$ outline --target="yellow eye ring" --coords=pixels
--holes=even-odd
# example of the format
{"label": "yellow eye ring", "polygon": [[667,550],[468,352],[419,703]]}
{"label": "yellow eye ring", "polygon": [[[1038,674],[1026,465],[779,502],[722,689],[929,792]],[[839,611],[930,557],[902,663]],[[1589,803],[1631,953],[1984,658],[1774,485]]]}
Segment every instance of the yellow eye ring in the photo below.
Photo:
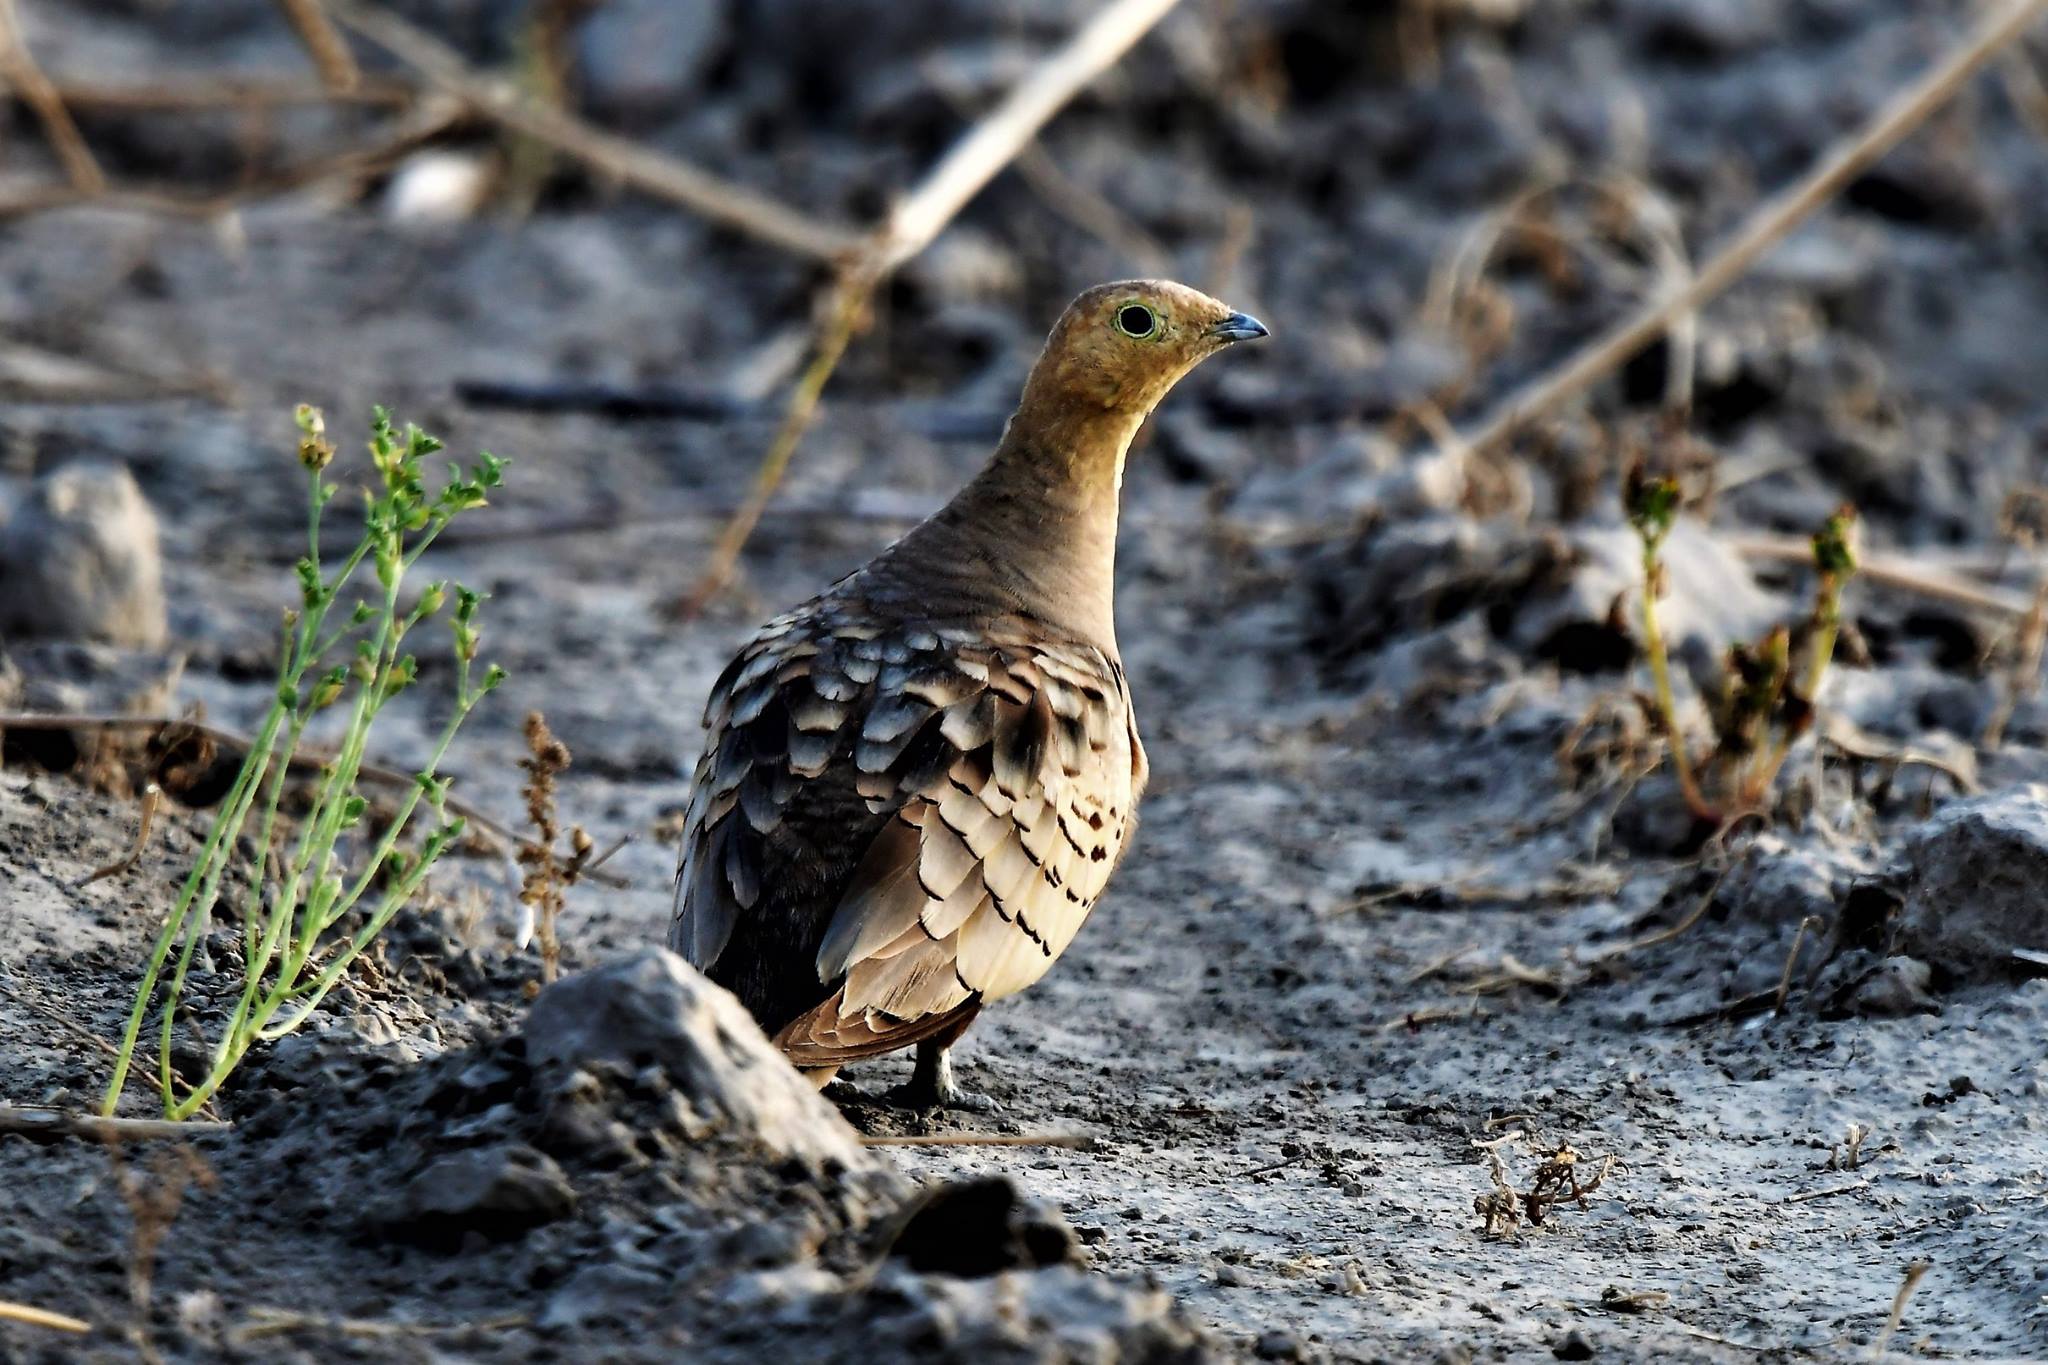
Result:
{"label": "yellow eye ring", "polygon": [[1132,301],[1119,306],[1112,317],[1112,323],[1116,330],[1126,337],[1138,340],[1148,340],[1156,338],[1162,330],[1162,319],[1156,310],[1143,303]]}

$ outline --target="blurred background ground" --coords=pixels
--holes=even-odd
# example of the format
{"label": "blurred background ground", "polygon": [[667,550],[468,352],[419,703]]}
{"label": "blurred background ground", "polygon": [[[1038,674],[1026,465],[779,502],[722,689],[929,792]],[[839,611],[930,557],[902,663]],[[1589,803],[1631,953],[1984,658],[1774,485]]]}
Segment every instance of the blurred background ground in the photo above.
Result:
{"label": "blurred background ground", "polygon": [[[513,675],[452,757],[469,799],[515,820],[523,714],[538,707],[575,754],[562,809],[619,854],[625,889],[578,888],[563,929],[572,967],[659,940],[704,689],[755,621],[857,565],[972,473],[1065,299],[1102,278],[1170,273],[1261,317],[1275,336],[1194,376],[1160,411],[1127,477],[1119,629],[1156,776],[1138,846],[1088,931],[1045,984],[985,1017],[960,1052],[964,1081],[1004,1106],[937,1127],[1097,1134],[1093,1152],[948,1149],[891,1154],[913,1176],[1006,1172],[1073,1224],[1079,1255],[1133,1296],[1148,1276],[1181,1305],[1105,1309],[1101,1338],[1132,1357],[1836,1359],[1869,1349],[1911,1263],[1929,1262],[1891,1352],[2019,1358],[2048,1350],[2045,988],[2019,950],[2043,952],[2045,711],[2030,683],[2024,614],[2043,568],[2031,527],[2048,446],[2048,34],[2022,41],[1699,317],[1689,348],[1662,343],[1460,480],[1444,480],[1428,414],[1466,423],[1694,263],[1975,22],[1957,0],[1233,0],[1189,0],[1056,120],[879,298],[732,587],[689,623],[670,615],[752,477],[808,338],[824,268],[652,201],[461,111],[398,155],[327,165],[428,115],[406,71],[359,43],[369,97],[327,100],[292,27],[268,0],[16,0],[29,46],[69,103],[115,202],[57,207],[67,176],[23,101],[0,107],[0,463],[19,508],[35,478],[97,462],[127,466],[160,520],[169,643],[79,647],[6,636],[14,667],[47,704],[183,708],[240,726],[266,703],[276,615],[303,532],[289,407],[318,402],[347,452],[370,403],[514,463],[504,493],[430,567],[489,591],[487,648]],[[460,52],[606,127],[838,223],[868,223],[1094,7],[1054,0],[893,3],[416,0],[394,7]],[[532,1321],[443,1343],[463,1359],[677,1348],[750,1356],[765,1339],[1040,1359],[1070,1349],[1042,1328],[974,1336],[974,1308],[929,1284],[881,1302],[833,1250],[862,1220],[846,1203],[754,1260],[646,1228],[680,1194],[607,1184],[570,1162],[585,1235],[516,1240],[480,1273],[443,1248],[387,1248],[346,1222],[184,1215],[253,1239],[248,1263],[172,1242],[146,1319],[165,1355],[426,1351],[318,1326],[236,1345],[240,1314],[285,1302],[335,1319]],[[1599,698],[1640,685],[1616,476],[1641,451],[1715,474],[1668,609],[1686,672],[1805,603],[1804,572],[1737,554],[1743,537],[1807,533],[1844,499],[1861,508],[1871,549],[1967,582],[2007,611],[1859,582],[1847,604],[1857,644],[1822,700],[1876,746],[1801,745],[1773,828],[1741,836],[1718,882],[1625,732],[1609,754],[1561,770],[1554,753]],[[85,1103],[105,1060],[53,1014],[108,1037],[200,817],[178,816],[161,859],[86,894],[64,888],[126,842],[133,810],[10,736],[0,1099]],[[459,880],[479,925],[425,934],[414,955],[488,966],[392,978],[227,1099],[270,1120],[212,1155],[226,1171],[308,1131],[281,1097],[343,1086],[379,1056],[396,1106],[431,1066],[514,1025],[528,976],[488,861]],[[0,1292],[121,1330],[131,1322],[127,1211],[98,1151],[0,1141],[27,1223],[0,1234]],[[1520,1128],[1504,1157],[1516,1188],[1558,1144],[1617,1163],[1585,1203],[1503,1235],[1473,1205],[1495,1189],[1483,1143]],[[308,1187],[341,1209],[383,1178],[353,1156],[306,1157]],[[594,411],[534,413],[500,400],[570,385],[611,396]],[[0,1358],[62,1358],[74,1344],[0,1324]],[[423,704],[379,740],[403,764],[437,717]],[[852,1101],[858,1124],[895,1133],[926,1122]],[[1690,397],[1684,441],[1657,433],[1675,384]],[[1612,952],[1679,922],[1705,897],[1707,914],[1669,943]],[[699,1200],[737,1226],[753,1186]],[[605,1262],[636,1272],[607,1286],[568,1276]]]}

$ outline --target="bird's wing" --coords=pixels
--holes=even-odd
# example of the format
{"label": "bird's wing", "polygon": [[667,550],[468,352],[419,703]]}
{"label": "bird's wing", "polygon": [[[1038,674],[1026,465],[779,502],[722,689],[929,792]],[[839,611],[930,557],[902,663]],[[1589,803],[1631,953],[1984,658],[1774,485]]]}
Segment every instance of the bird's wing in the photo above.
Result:
{"label": "bird's wing", "polygon": [[778,1039],[795,1060],[821,1062],[894,1049],[944,1026],[957,1012],[1020,990],[1038,979],[1071,941],[1101,891],[1133,826],[1140,765],[1121,668],[1098,650],[1037,640],[1024,624],[874,632],[855,623],[769,628],[733,662],[710,705],[713,740],[701,764],[686,831],[675,942],[700,967],[715,960],[737,919],[760,895],[756,848],[805,783],[834,777],[849,782],[868,815],[887,817],[840,889],[814,963],[822,986],[839,985],[826,1002],[786,1027]]}

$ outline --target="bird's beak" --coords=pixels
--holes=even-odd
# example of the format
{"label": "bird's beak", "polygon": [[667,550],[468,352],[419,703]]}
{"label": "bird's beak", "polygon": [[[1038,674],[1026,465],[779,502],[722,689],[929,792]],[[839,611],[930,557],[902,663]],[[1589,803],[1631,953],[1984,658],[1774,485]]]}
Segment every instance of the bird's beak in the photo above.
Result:
{"label": "bird's beak", "polygon": [[1209,329],[1209,335],[1226,344],[1269,336],[1269,330],[1255,318],[1241,312],[1233,312]]}

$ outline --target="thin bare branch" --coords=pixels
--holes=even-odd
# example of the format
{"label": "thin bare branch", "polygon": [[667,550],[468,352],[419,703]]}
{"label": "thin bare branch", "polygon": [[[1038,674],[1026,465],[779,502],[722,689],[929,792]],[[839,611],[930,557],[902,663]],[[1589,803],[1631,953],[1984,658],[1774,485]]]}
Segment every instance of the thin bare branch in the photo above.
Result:
{"label": "thin bare branch", "polygon": [[[2028,598],[1969,583],[1943,568],[1901,556],[1867,554],[1859,560],[1858,575],[1861,580],[1936,600],[2014,618],[2025,618],[2032,608]],[[1745,559],[1810,567],[1814,561],[1811,540],[1792,536],[1750,534],[1729,536],[1726,544]]]}
{"label": "thin bare branch", "polygon": [[1017,86],[942,158],[914,191],[896,205],[880,232],[879,274],[886,275],[923,250],[983,187],[1014,160],[1058,111],[1107,69],[1175,7],[1179,0],[1117,0],[1103,9]]}
{"label": "thin bare branch", "polygon": [[781,481],[798,443],[811,423],[824,388],[867,310],[872,293],[897,269],[924,249],[985,185],[1026,150],[1041,129],[1078,92],[1110,66],[1179,2],[1175,0],[1115,0],[1016,86],[937,163],[913,192],[898,202],[859,255],[842,266],[823,312],[809,364],[790,397],[781,427],[765,455],[749,498],[725,529],[699,582],[674,608],[680,617],[693,617],[730,578],[739,555]]}
{"label": "thin bare branch", "polygon": [[372,175],[449,129],[462,118],[465,106],[456,100],[438,96],[421,102],[418,108],[390,125],[379,137],[333,154],[316,157],[256,178],[224,194],[198,194],[168,189],[112,187],[97,195],[81,194],[77,189],[54,187],[28,190],[0,198],[0,220],[75,207],[204,220],[223,217],[252,202],[293,192],[328,181]]}
{"label": "thin bare branch", "polygon": [[435,87],[462,99],[482,115],[581,160],[626,185],[681,206],[722,225],[797,254],[830,261],[859,247],[861,239],[853,230],[796,211],[752,189],[726,181],[692,165],[604,131],[572,115],[545,107],[509,84],[476,75],[452,49],[418,27],[365,0],[326,0],[328,10],[340,24],[380,46]]}
{"label": "thin bare branch", "polygon": [[1664,293],[1504,400],[1464,439],[1467,447],[1482,453],[1532,421],[1541,418],[1604,377],[1735,282],[1768,251],[1858,175],[1955,95],[1967,81],[2048,6],[2048,0],[2011,0],[1918,79],[1900,91],[1857,130],[1839,141],[1804,177],[1764,203],[1685,285]]}
{"label": "thin bare branch", "polygon": [[863,1135],[860,1142],[865,1146],[947,1147],[952,1146],[1045,1147],[1056,1147],[1086,1151],[1095,1149],[1096,1140],[1092,1135],[1069,1133],[1017,1134],[954,1133],[918,1135]]}
{"label": "thin bare branch", "polygon": [[0,1131],[36,1139],[81,1138],[104,1141],[159,1139],[188,1140],[194,1137],[230,1131],[231,1123],[196,1120],[137,1119],[102,1116],[43,1107],[0,1105]]}
{"label": "thin bare branch", "polygon": [[20,25],[15,0],[0,0],[0,77],[34,112],[74,188],[84,195],[103,192],[107,184],[102,171],[54,86],[33,60]]}
{"label": "thin bare branch", "polygon": [[51,77],[56,92],[69,109],[115,113],[134,112],[275,109],[342,104],[400,108],[414,101],[420,92],[409,82],[384,78],[363,78],[347,90],[328,89],[299,80],[281,80],[241,74],[219,73],[129,82],[63,76]]}
{"label": "thin bare branch", "polygon": [[354,89],[361,80],[361,72],[346,41],[336,29],[322,7],[320,0],[276,0],[279,6],[294,27],[320,75],[322,83],[329,92],[345,93]]}
{"label": "thin bare branch", "polygon": [[855,265],[841,270],[828,299],[811,360],[792,391],[778,430],[760,464],[747,498],[726,524],[699,579],[687,595],[674,605],[673,614],[680,619],[693,619],[730,580],[740,555],[777,489],[800,440],[812,424],[823,390],[866,314],[878,278],[869,266]]}

